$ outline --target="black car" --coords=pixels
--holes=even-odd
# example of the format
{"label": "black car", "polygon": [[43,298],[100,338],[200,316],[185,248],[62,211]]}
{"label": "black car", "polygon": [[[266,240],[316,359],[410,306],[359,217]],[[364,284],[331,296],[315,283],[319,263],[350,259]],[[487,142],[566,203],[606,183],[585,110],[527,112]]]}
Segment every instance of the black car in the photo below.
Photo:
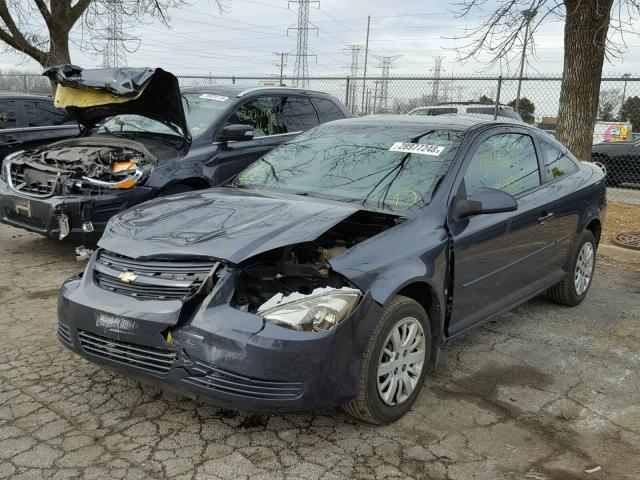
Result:
{"label": "black car", "polygon": [[284,141],[320,123],[349,116],[348,112],[338,100],[328,94],[288,88],[202,87],[180,90],[175,76],[160,69],[83,70],[78,67],[60,66],[45,72],[57,83],[56,104],[64,107],[83,127],[82,133],[75,138],[16,153],[6,158],[0,179],[0,221],[54,238],[67,238],[81,243],[99,238],[108,220],[113,214],[152,198],[219,185]]}
{"label": "black car", "polygon": [[640,139],[616,142],[604,142],[596,144],[592,148],[592,160],[603,165],[606,171],[607,185],[611,187],[617,187],[624,183],[640,184]]}
{"label": "black car", "polygon": [[66,138],[78,135],[79,128],[76,122],[68,116],[64,110],[55,108],[51,97],[40,95],[31,95],[0,92],[0,166],[4,157],[16,151],[32,148]]}
{"label": "black car", "polygon": [[349,119],[318,126],[273,150],[224,187],[154,200],[112,218],[84,273],[66,280],[58,297],[59,337],[63,345],[94,362],[227,407],[272,411],[287,411],[342,404],[352,416],[384,424],[402,416],[410,407],[437,361],[440,345],[545,291],[560,304],[576,305],[586,297],[591,282],[606,203],[604,173],[594,164],[578,162],[557,140],[527,125],[465,118],[404,116]]}

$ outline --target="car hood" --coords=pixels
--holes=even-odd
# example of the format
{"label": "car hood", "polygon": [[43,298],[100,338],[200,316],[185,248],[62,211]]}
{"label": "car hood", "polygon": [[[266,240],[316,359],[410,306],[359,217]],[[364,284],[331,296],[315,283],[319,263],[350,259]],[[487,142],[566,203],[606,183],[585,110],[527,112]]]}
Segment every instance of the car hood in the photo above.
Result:
{"label": "car hood", "polygon": [[178,80],[174,75],[161,69],[143,68],[86,69],[69,64],[54,66],[42,73],[57,85],[54,101],[56,107],[65,109],[83,126],[91,128],[106,118],[119,114],[137,114],[179,127],[186,138],[191,138],[184,113]]}
{"label": "car hood", "polygon": [[204,256],[233,263],[237,263],[263,252],[288,245],[314,240],[328,229],[356,212],[357,207],[301,197],[278,196],[226,188],[222,188],[160,198],[135,207],[113,217],[110,221],[98,245],[102,248],[134,258],[153,256],[157,257]]}

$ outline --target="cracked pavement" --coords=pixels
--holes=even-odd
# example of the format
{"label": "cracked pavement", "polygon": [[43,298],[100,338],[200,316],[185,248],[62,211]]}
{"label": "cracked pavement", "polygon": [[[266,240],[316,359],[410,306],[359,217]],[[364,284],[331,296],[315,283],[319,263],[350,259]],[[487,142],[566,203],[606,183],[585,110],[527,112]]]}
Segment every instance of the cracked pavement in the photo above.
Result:
{"label": "cracked pavement", "polygon": [[218,479],[261,478],[269,479],[396,478],[507,480],[640,479],[640,272],[600,262],[590,294],[580,307],[564,308],[537,298],[444,347],[437,373],[427,379],[424,389],[410,413],[393,425],[382,427],[359,423],[338,409],[288,415],[263,415],[222,410],[169,393],[93,365],[60,346],[56,333],[56,295],[63,279],[84,267],[73,258],[72,247],[1,225],[0,230],[0,323],[2,343],[0,350],[0,478],[25,479],[119,478]]}

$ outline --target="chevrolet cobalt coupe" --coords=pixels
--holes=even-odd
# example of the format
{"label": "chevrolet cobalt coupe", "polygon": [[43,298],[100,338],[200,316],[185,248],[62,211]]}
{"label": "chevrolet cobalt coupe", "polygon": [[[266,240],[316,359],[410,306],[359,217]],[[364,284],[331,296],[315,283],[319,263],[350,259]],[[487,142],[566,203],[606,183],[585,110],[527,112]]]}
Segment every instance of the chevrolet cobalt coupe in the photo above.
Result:
{"label": "chevrolet cobalt coupe", "polygon": [[82,132],[78,137],[15,153],[5,159],[0,176],[0,222],[58,239],[66,238],[81,243],[85,240],[97,240],[111,215],[149,199],[219,185],[238,173],[277,145],[303,131],[322,123],[351,116],[339,101],[327,94],[287,88],[203,87],[179,89],[177,77],[160,69],[133,68],[85,70],[64,64],[44,72],[57,84],[55,105],[63,108],[82,125]]}
{"label": "chevrolet cobalt coupe", "polygon": [[391,423],[409,410],[437,361],[440,347],[449,340],[545,291],[558,303],[575,306],[586,297],[594,272],[596,250],[606,205],[604,175],[596,165],[579,162],[556,140],[527,125],[465,118],[403,116],[351,119],[321,125],[278,147],[244,171],[227,186],[149,201],[112,218],[84,273],[66,280],[59,295],[59,337],[63,345],[94,362],[230,408],[272,411],[286,411],[341,405],[353,416],[376,423]]}

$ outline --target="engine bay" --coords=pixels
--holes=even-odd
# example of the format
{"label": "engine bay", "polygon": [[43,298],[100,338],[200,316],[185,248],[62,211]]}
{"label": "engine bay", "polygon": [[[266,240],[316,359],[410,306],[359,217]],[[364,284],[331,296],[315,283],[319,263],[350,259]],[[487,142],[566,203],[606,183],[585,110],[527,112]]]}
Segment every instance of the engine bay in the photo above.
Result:
{"label": "engine bay", "polygon": [[84,139],[60,142],[24,152],[20,156],[9,160],[7,168],[14,188],[26,194],[51,195],[79,194],[98,189],[131,188],[148,174],[152,166],[157,163],[156,157],[142,144],[130,140],[97,138],[88,137]]}
{"label": "engine bay", "polygon": [[327,287],[338,289],[352,286],[346,279],[333,271],[329,262],[333,258],[344,253],[350,248],[402,222],[403,218],[389,214],[366,211],[358,211],[329,230],[313,241],[289,246],[266,252],[250,259],[239,265],[241,272],[232,304],[241,311],[256,313],[260,307],[276,295],[286,295],[296,294],[311,295],[315,290]]}

